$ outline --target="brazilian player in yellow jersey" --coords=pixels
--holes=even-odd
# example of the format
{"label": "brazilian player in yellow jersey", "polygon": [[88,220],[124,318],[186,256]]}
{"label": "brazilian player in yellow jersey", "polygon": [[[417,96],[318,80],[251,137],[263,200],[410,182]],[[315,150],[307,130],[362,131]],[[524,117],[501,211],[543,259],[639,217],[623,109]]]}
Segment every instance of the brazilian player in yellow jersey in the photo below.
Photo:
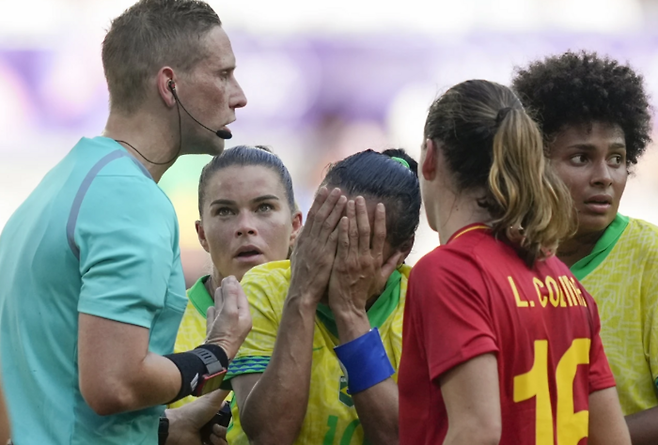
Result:
{"label": "brazilian player in yellow jersey", "polygon": [[[363,444],[364,434],[353,399],[348,390],[346,378],[333,349],[340,343],[335,320],[328,306],[319,303],[316,315],[312,346],[312,365],[306,414],[295,443],[303,444]],[[277,333],[281,320],[291,275],[290,262],[286,260],[257,266],[246,274],[242,284],[250,302],[253,324],[252,332],[241,348],[239,355],[234,359],[226,378],[231,378],[243,374],[264,372],[270,361],[276,342]],[[378,327],[385,350],[396,372],[392,377],[397,383],[397,371],[401,354],[402,326],[405,297],[410,266],[402,265],[392,273],[382,294],[367,312],[370,325]],[[226,437],[231,445],[250,444],[240,425],[237,405],[233,404],[233,423]]]}
{"label": "brazilian player in yellow jersey", "polygon": [[650,141],[651,126],[649,105],[641,76],[628,66],[592,53],[569,53],[547,58],[519,71],[513,85],[524,105],[535,112],[546,138],[549,157],[556,171],[570,189],[578,219],[578,229],[573,237],[562,242],[557,253],[597,302],[601,320],[601,339],[616,381],[620,400],[634,445],[658,443],[658,228],[648,223],[618,214],[618,208],[630,170],[638,161]]}
{"label": "brazilian player in yellow jersey", "polygon": [[[206,334],[206,311],[214,304],[213,295],[222,278],[232,275],[239,279],[253,266],[270,261],[286,259],[295,237],[301,226],[301,213],[296,210],[291,177],[283,162],[265,147],[238,146],[226,150],[220,155],[213,158],[203,169],[199,184],[199,208],[200,220],[195,223],[200,243],[210,255],[212,262],[212,274],[200,278],[187,292],[188,301],[175,343],[175,352],[186,351],[203,342]],[[224,390],[223,394],[212,394],[212,399],[203,401],[210,411],[209,419],[219,409],[228,392]],[[169,405],[169,408],[177,408],[196,400],[190,396]]]}
{"label": "brazilian player in yellow jersey", "polygon": [[226,376],[234,391],[236,403],[232,404],[233,420],[226,437],[232,445],[269,442],[330,445],[398,443],[398,405],[397,372],[401,351],[402,318],[409,267],[402,264],[411,249],[419,219],[420,199],[416,163],[401,150],[386,150],[383,154],[368,150],[349,157],[331,166],[318,193],[294,248],[291,260],[258,266],[248,272],[242,280],[255,318],[251,332]]}

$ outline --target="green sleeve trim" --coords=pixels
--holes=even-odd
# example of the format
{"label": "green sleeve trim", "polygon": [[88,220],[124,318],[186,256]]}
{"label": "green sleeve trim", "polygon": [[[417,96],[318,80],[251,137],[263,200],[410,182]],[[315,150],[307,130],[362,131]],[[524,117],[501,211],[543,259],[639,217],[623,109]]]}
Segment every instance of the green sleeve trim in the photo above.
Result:
{"label": "green sleeve trim", "polygon": [[269,356],[245,356],[243,357],[235,358],[230,364],[226,374],[220,386],[221,389],[226,390],[232,390],[231,379],[240,375],[256,373],[263,373],[270,361],[271,357]]}
{"label": "green sleeve trim", "polygon": [[605,260],[620,238],[629,223],[629,218],[618,213],[612,223],[607,227],[599,240],[598,240],[590,254],[581,259],[571,266],[571,271],[578,280],[581,281],[592,272]]}
{"label": "green sleeve trim", "polygon": [[[385,289],[372,306],[368,309],[367,314],[371,327],[380,327],[393,312],[398,305],[400,299],[401,277],[400,270],[395,269],[387,281]],[[318,318],[335,338],[338,338],[338,333],[334,316],[329,307],[323,304],[318,304],[316,314]]]}
{"label": "green sleeve trim", "polygon": [[196,282],[187,292],[188,297],[192,304],[199,313],[201,315],[205,318],[209,307],[214,305],[214,301],[205,286],[205,283],[209,276],[207,275],[198,279]]}
{"label": "green sleeve trim", "polygon": [[270,356],[243,356],[245,357],[240,357],[233,360],[230,365],[224,380],[229,380],[234,377],[239,375],[255,373],[262,373],[266,370],[271,358]]}

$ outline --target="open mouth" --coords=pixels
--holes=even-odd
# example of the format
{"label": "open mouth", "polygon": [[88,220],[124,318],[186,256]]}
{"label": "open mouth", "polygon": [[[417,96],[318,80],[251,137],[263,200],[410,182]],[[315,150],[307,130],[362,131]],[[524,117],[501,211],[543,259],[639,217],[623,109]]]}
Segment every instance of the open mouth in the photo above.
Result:
{"label": "open mouth", "polygon": [[587,208],[596,213],[603,213],[607,212],[610,208],[612,204],[612,199],[608,196],[595,196],[584,202]]}
{"label": "open mouth", "polygon": [[255,247],[251,246],[245,246],[245,247],[238,249],[238,251],[236,255],[235,254],[235,258],[240,259],[247,260],[252,259],[260,255],[263,255],[261,251]]}
{"label": "open mouth", "polygon": [[587,204],[604,205],[611,205],[612,201],[613,200],[609,197],[593,197],[584,202]]}

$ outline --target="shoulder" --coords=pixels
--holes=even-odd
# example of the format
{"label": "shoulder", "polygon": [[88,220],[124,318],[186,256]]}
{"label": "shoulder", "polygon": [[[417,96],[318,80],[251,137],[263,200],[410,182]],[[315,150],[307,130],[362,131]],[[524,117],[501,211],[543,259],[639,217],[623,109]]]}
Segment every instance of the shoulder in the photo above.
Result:
{"label": "shoulder", "polygon": [[127,190],[132,192],[119,197],[128,204],[136,199],[147,197],[152,201],[161,202],[169,200],[153,179],[148,171],[136,158],[126,151],[124,147],[112,139],[101,137],[91,139],[83,138],[74,148],[72,153],[77,160],[77,165],[85,169],[86,173],[80,186],[80,191],[85,194],[96,194],[108,199],[119,195]]}
{"label": "shoulder", "polygon": [[273,261],[256,266],[249,270],[243,277],[241,284],[248,283],[265,279],[269,279],[273,282],[280,281],[290,281],[291,268],[290,265],[290,260],[282,260],[280,261]]}
{"label": "shoulder", "polygon": [[658,226],[640,219],[628,218],[629,222],[627,228],[622,235],[622,237],[631,239],[639,244],[645,245],[647,249],[654,250],[658,245]]}
{"label": "shoulder", "polygon": [[241,284],[250,302],[254,299],[259,298],[266,298],[272,300],[285,299],[290,283],[290,278],[291,272],[289,260],[283,260],[266,263],[255,267],[251,269],[244,275]]}
{"label": "shoulder", "polygon": [[658,227],[650,223],[640,219],[628,218],[628,224],[618,241],[614,251],[616,253],[615,257],[624,258],[627,263],[631,259],[634,267],[638,267],[640,262],[653,269],[658,268]]}
{"label": "shoulder", "polygon": [[445,245],[439,246],[421,258],[414,267],[411,276],[414,277],[420,273],[433,275],[440,277],[442,273],[452,273],[461,274],[466,269],[479,269],[480,257],[489,250],[491,250],[491,244],[498,242],[486,233],[470,233]]}

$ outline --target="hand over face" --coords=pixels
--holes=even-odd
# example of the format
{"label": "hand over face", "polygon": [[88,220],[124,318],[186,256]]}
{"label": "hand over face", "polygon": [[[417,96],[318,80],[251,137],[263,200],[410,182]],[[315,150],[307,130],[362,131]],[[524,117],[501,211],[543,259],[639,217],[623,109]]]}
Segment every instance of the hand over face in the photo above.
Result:
{"label": "hand over face", "polygon": [[207,336],[206,343],[215,344],[223,348],[229,359],[233,359],[252,327],[252,321],[247,298],[237,279],[233,275],[223,279],[221,285],[214,293],[215,306],[207,309]]}
{"label": "hand over face", "polygon": [[298,292],[302,295],[311,298],[312,303],[317,304],[325,293],[336,253],[336,246],[338,235],[336,228],[341,216],[347,200],[337,188],[330,192],[323,186],[319,191],[308,214],[307,221],[296,241],[291,260],[291,283],[289,293]]}
{"label": "hand over face", "polygon": [[[346,216],[341,218],[338,227],[338,246],[329,284],[329,304],[334,315],[338,316],[342,312],[364,313],[368,299],[381,293],[390,275],[396,267],[401,255],[400,251],[395,253],[385,262],[383,257],[386,238],[386,217],[384,204],[379,203],[376,207],[374,217],[374,226],[371,231],[365,198],[359,196],[353,201],[348,201]],[[371,233],[373,234],[371,247]]]}

